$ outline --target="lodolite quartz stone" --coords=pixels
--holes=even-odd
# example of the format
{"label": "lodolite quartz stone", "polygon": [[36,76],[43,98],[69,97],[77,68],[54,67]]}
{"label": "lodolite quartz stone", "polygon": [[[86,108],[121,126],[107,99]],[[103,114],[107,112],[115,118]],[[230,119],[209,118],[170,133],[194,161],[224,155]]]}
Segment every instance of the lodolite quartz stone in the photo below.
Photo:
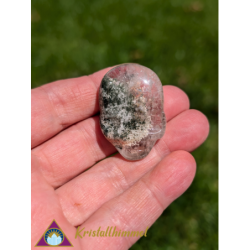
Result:
{"label": "lodolite quartz stone", "polygon": [[132,63],[128,63],[117,66],[109,71],[102,80],[99,92],[100,118],[100,125],[103,133],[107,140],[113,144],[123,157],[129,160],[138,160],[147,156],[157,140],[161,138],[164,134],[166,125],[166,120],[163,107],[164,99],[162,85],[160,80],[156,74],[150,69],[141,65]]}

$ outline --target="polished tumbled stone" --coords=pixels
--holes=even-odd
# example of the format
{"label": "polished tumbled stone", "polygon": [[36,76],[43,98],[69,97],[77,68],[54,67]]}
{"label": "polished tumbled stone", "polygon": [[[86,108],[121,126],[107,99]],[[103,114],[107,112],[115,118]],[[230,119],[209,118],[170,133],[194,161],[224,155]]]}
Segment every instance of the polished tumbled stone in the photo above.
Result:
{"label": "polished tumbled stone", "polygon": [[163,108],[163,102],[164,102],[162,85],[157,75],[150,69],[141,65],[132,63],[128,63],[117,66],[109,71],[102,80],[99,93],[100,117],[100,124],[102,132],[109,142],[113,144],[123,157],[129,160],[138,160],[147,156],[157,140],[161,138],[164,134],[166,125],[166,120]]}

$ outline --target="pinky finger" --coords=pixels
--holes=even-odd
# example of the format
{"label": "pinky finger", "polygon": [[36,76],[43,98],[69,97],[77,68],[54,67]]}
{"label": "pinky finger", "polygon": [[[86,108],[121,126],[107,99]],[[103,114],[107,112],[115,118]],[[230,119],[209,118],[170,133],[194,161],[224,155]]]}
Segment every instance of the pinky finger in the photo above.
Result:
{"label": "pinky finger", "polygon": [[[107,228],[111,229],[111,227],[117,231],[123,231],[130,232],[132,231],[143,232],[153,224],[167,206],[181,195],[190,185],[194,177],[196,169],[196,164],[193,156],[185,151],[175,151],[164,158],[153,170],[148,173],[124,193],[106,203],[98,210],[84,223],[79,227],[76,236],[79,237],[80,243],[84,249],[127,249],[141,237],[139,236],[112,237],[113,231],[111,231],[110,238],[107,233],[106,237],[90,237],[94,235],[90,235],[83,237],[82,233],[83,231],[98,230],[98,228],[106,232]],[[83,228],[85,229],[80,233],[79,232]]]}

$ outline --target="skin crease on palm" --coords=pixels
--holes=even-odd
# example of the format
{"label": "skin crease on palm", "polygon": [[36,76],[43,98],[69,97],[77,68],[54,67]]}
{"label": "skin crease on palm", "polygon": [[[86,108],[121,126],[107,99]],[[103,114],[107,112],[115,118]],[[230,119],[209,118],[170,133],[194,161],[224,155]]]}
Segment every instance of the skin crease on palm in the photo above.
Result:
{"label": "skin crease on palm", "polygon": [[166,208],[176,199],[188,189],[194,179],[196,168],[196,163],[190,152],[201,145],[207,137],[209,132],[209,124],[207,118],[199,111],[189,109],[189,100],[186,94],[178,88],[170,85],[163,87],[164,95],[164,109],[167,121],[165,134],[156,144],[148,156],[141,160],[132,162],[125,159],[118,154],[104,159],[116,152],[115,148],[105,139],[100,129],[99,120],[98,90],[102,78],[111,68],[107,68],[91,75],[77,78],[57,81],[32,90],[32,143],[32,166],[31,170],[32,184],[32,249],[54,219],[71,242],[75,249],[129,249],[140,237],[84,237],[75,239],[76,229],[79,226],[85,230],[96,230],[100,227],[104,230],[112,226],[125,231],[142,231],[151,226]]}

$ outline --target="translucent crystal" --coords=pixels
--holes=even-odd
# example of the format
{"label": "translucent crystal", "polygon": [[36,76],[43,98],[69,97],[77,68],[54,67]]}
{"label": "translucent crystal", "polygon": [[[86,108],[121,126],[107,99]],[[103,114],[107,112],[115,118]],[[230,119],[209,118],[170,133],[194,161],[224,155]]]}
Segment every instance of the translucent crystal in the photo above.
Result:
{"label": "translucent crystal", "polygon": [[162,85],[157,75],[150,69],[141,65],[132,63],[126,63],[118,66],[110,70],[104,77],[101,84],[99,94],[100,116],[100,125],[103,133],[107,140],[113,144],[124,158],[131,160],[138,160],[147,156],[157,140],[161,138],[164,134],[166,125],[166,120],[163,107],[164,99]]}

